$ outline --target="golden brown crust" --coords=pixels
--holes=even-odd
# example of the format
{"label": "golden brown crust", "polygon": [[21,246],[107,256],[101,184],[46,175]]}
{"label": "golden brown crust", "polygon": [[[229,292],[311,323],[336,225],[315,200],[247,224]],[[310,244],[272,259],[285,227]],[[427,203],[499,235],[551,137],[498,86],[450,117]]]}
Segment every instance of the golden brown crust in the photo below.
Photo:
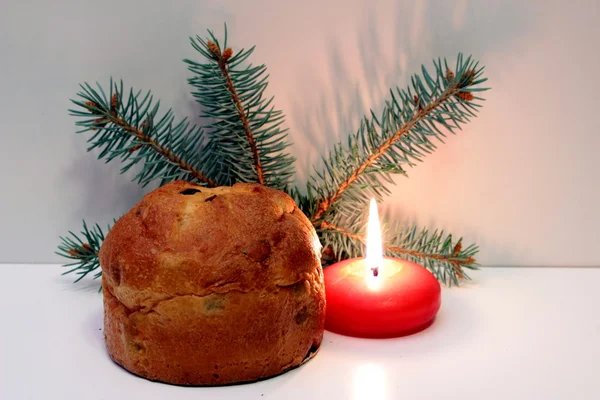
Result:
{"label": "golden brown crust", "polygon": [[237,184],[232,187],[206,188],[177,180],[153,191],[118,221],[107,236],[100,251],[100,261],[103,271],[106,344],[111,357],[126,369],[150,379],[185,385],[209,385],[250,381],[274,375],[300,364],[311,348],[319,348],[323,332],[325,303],[322,273],[319,260],[320,245],[312,224],[285,193],[254,184]]}

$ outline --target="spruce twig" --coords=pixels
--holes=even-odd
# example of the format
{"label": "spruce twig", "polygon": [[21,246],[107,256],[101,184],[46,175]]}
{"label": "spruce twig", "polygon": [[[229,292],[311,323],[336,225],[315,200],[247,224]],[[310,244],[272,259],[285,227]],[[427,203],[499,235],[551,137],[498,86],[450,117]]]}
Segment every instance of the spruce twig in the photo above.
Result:
{"label": "spruce twig", "polygon": [[193,94],[197,101],[203,108],[201,116],[211,121],[206,127],[210,134],[210,139],[204,161],[205,165],[213,166],[211,170],[221,185],[230,185],[236,182],[257,182],[281,190],[289,190],[294,173],[294,158],[288,153],[287,129],[282,128],[284,121],[284,114],[272,106],[273,98],[265,98],[264,94],[268,85],[265,65],[244,64],[253,52],[254,46],[248,50],[242,49],[235,53],[227,44],[227,27],[222,46],[217,38],[209,31],[209,38],[196,37],[191,39],[192,46],[205,59],[201,62],[185,59],[189,70],[195,75],[187,81],[195,88]]}
{"label": "spruce twig", "polygon": [[[104,238],[104,233],[98,224],[94,225],[90,230],[84,220],[81,234],[82,238],[69,230],[70,236],[64,237],[60,237],[61,243],[58,247],[56,254],[74,261],[64,265],[68,270],[62,273],[63,275],[73,273],[80,276],[74,282],[79,281],[89,274],[97,270],[99,266],[98,255],[99,250]],[[94,274],[94,278],[99,278],[103,272],[99,271]],[[111,230],[109,226],[107,230]]]}
{"label": "spruce twig", "polygon": [[194,178],[210,187],[214,187],[218,185],[210,178],[206,176],[196,168],[185,161],[166,146],[162,145],[141,129],[137,129],[123,120],[123,119],[120,115],[106,117],[110,123],[111,122],[120,127],[125,131],[135,136],[139,143],[128,149],[129,153],[134,152],[140,149],[142,145],[148,145],[159,154],[164,157],[172,163],[177,165],[181,170],[186,171]]}
{"label": "spruce twig", "polygon": [[97,91],[86,83],[82,85],[78,100],[71,101],[81,108],[69,110],[72,116],[83,118],[75,124],[83,128],[78,133],[90,131],[96,132],[87,140],[92,144],[87,151],[97,148],[103,149],[97,158],[105,158],[107,162],[115,158],[119,158],[126,163],[120,173],[125,172],[138,162],[142,162],[145,167],[134,177],[140,184],[145,185],[156,179],[161,179],[163,183],[177,179],[184,179],[196,181],[201,184],[212,187],[217,185],[215,181],[197,168],[201,163],[199,149],[204,134],[202,130],[192,125],[184,119],[175,125],[173,112],[169,110],[158,120],[159,102],[154,103],[150,91],[141,97],[141,92],[134,93],[132,88],[125,100],[123,96],[123,83],[113,85],[111,78],[109,102],[100,84]]}
{"label": "spruce twig", "polygon": [[247,116],[237,91],[235,87],[229,71],[228,62],[232,55],[232,48],[226,48],[222,54],[218,45],[211,41],[207,41],[207,46],[213,55],[216,57],[219,69],[226,83],[227,88],[231,96],[231,99],[238,113],[239,118],[242,122],[242,126],[252,154],[253,164],[256,171],[258,182],[265,185],[265,181],[263,169],[254,136]]}
{"label": "spruce twig", "polygon": [[[460,54],[457,61],[457,77],[448,67],[445,61],[447,74],[443,73],[441,59],[434,63],[436,71],[434,78],[422,67],[423,78],[416,75],[412,78],[412,86],[407,90],[391,91],[391,98],[387,103],[379,120],[371,111],[371,117],[365,117],[357,134],[350,137],[347,148],[338,143],[325,162],[325,171],[318,173],[321,182],[315,180],[309,183],[309,192],[317,192],[316,205],[310,214],[314,225],[319,226],[323,217],[336,202],[340,201],[346,191],[363,180],[362,186],[369,187],[375,197],[381,198],[381,193],[389,193],[381,181],[381,177],[391,184],[391,180],[387,175],[391,173],[406,174],[401,164],[414,165],[411,159],[420,160],[424,153],[431,152],[435,147],[430,138],[438,138],[441,142],[444,135],[441,129],[453,132],[473,116],[480,105],[471,102],[479,99],[471,92],[487,90],[473,87],[487,81],[481,77],[483,69],[469,57],[465,61]],[[350,199],[361,204],[368,200],[367,195],[355,194]]]}
{"label": "spruce twig", "polygon": [[320,200],[317,206],[317,211],[312,217],[313,222],[317,222],[335,201],[339,199],[343,192],[347,189],[364,173],[367,168],[371,166],[401,138],[405,135],[420,121],[453,95],[457,94],[459,90],[455,83],[449,86],[441,96],[425,106],[422,106],[417,97],[415,97],[415,102],[418,108],[418,112],[412,116],[410,120],[402,125],[393,135],[382,142],[377,148],[373,149],[371,155],[364,160],[352,171],[346,171],[350,174],[342,181],[334,192],[325,198]]}

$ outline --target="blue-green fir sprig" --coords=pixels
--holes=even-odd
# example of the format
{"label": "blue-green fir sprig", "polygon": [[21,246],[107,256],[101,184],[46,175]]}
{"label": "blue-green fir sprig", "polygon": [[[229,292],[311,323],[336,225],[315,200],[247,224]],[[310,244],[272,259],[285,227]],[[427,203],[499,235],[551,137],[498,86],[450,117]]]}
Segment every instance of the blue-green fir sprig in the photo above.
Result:
{"label": "blue-green fir sprig", "polygon": [[[65,264],[64,267],[68,269],[62,275],[73,273],[78,276],[75,282],[79,281],[92,272],[97,271],[92,277],[97,278],[101,276],[102,272],[98,270],[99,266],[98,255],[100,248],[105,236],[104,233],[98,224],[89,228],[84,220],[82,232],[78,235],[69,231],[70,236],[60,237],[61,242],[56,253],[57,254],[72,261]],[[110,230],[110,225],[106,230]]]}
{"label": "blue-green fir sprig", "polygon": [[216,186],[215,182],[201,170],[201,145],[203,141],[204,133],[202,129],[192,125],[185,118],[177,122],[171,109],[159,115],[160,102],[154,100],[150,92],[144,93],[131,89],[125,94],[122,80],[119,85],[110,81],[108,97],[100,84],[95,89],[87,83],[82,84],[76,100],[71,101],[80,108],[69,110],[71,115],[80,119],[75,124],[81,128],[78,133],[93,132],[88,140],[90,144],[88,151],[99,148],[98,158],[109,162],[117,157],[124,164],[120,173],[124,173],[137,164],[143,165],[133,180],[144,186],[155,180],[160,180],[162,184],[173,180],[182,179],[209,186]]}
{"label": "blue-green fir sprig", "polygon": [[294,174],[294,159],[288,152],[287,129],[283,128],[284,117],[283,112],[274,108],[273,97],[267,98],[264,93],[268,85],[268,76],[265,65],[253,65],[246,62],[254,51],[254,47],[235,52],[227,46],[227,27],[222,44],[210,30],[207,40],[201,37],[191,38],[192,47],[204,58],[199,62],[188,59],[184,60],[193,76],[187,80],[193,88],[193,95],[201,106],[201,116],[210,120],[205,129],[210,131],[210,150],[204,153],[204,163],[213,167],[210,171],[221,185],[230,185],[236,182],[257,182],[278,189],[285,190],[289,188]]}
{"label": "blue-green fir sprig", "polygon": [[[190,42],[202,60],[184,60],[192,74],[188,81],[200,108],[199,114],[207,123],[202,127],[193,126],[184,119],[177,122],[171,110],[159,114],[159,101],[154,101],[150,93],[123,89],[123,83],[109,85],[108,96],[101,85],[84,84],[73,103],[79,108],[70,110],[82,132],[90,133],[88,150],[99,149],[99,158],[108,162],[118,158],[123,164],[122,173],[137,165],[139,171],[134,179],[143,186],[157,179],[161,184],[174,180],[182,179],[209,186],[230,185],[236,182],[256,182],[288,192],[315,226],[324,249],[322,261],[324,265],[346,258],[361,256],[364,248],[364,228],[368,201],[373,197],[380,201],[387,195],[396,175],[403,175],[437,147],[448,133],[454,134],[476,115],[482,105],[481,92],[486,90],[482,67],[470,57],[459,55],[453,67],[440,59],[434,61],[434,69],[430,71],[423,67],[420,75],[414,75],[408,88],[391,90],[381,113],[371,112],[363,118],[358,128],[345,142],[336,144],[323,159],[323,167],[316,170],[304,189],[294,186],[294,159],[290,154],[283,113],[273,105],[273,98],[265,95],[268,77],[264,64],[253,66],[249,61],[254,49],[235,51],[227,45],[227,29],[222,42],[210,31],[207,38],[195,37]],[[468,277],[465,271],[478,268],[474,257],[479,249],[474,245],[463,246],[463,239],[455,240],[452,234],[389,221],[385,224],[384,249],[387,255],[412,260],[425,266],[443,283],[455,284]],[[58,254],[72,260],[68,273],[79,274],[78,280],[98,269],[98,252],[105,233],[97,226],[89,230],[85,222],[82,234],[62,238]]]}
{"label": "blue-green fir sprig", "polygon": [[445,59],[443,68],[441,60],[434,61],[435,71],[433,76],[422,66],[422,76],[414,75],[411,80],[411,86],[406,90],[398,88],[390,91],[390,95],[380,116],[376,116],[374,112],[364,117],[357,132],[349,137],[347,144],[338,143],[324,160],[324,167],[317,171],[308,184],[309,204],[317,208],[307,211],[317,223],[329,213],[343,215],[363,212],[368,201],[373,197],[379,200],[389,193],[388,185],[393,184],[392,174],[406,175],[406,169],[414,165],[436,149],[437,143],[442,143],[447,133],[454,133],[473,117],[481,106],[483,99],[473,94],[487,89],[478,86],[488,79],[482,77],[483,69],[469,57],[465,59],[459,54],[456,64],[456,75],[448,66]]}

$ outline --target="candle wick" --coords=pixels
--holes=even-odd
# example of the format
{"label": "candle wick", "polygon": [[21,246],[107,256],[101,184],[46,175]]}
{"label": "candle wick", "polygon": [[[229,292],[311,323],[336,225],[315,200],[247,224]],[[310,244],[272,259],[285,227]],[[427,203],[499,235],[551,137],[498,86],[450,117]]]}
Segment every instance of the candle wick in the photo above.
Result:
{"label": "candle wick", "polygon": [[372,267],[371,269],[373,273],[373,276],[376,277],[378,276],[379,272],[379,267]]}

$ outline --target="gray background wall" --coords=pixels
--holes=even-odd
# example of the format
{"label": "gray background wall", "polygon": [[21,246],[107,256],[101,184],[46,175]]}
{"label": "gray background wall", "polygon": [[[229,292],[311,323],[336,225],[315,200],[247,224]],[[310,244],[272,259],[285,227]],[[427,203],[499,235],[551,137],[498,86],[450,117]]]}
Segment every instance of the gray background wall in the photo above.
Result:
{"label": "gray background wall", "polygon": [[186,38],[210,28],[221,34],[224,20],[229,24],[231,42],[236,48],[258,45],[253,61],[267,63],[271,75],[268,93],[276,96],[276,104],[286,112],[298,162],[298,182],[306,182],[306,173],[330,145],[354,130],[360,117],[371,107],[378,110],[389,86],[405,85],[410,74],[436,56],[454,56],[459,51],[471,53],[486,65],[492,89],[481,116],[410,173],[410,179],[400,179],[384,208],[396,216],[447,229],[481,245],[480,261],[489,265],[600,265],[597,230],[600,225],[600,193],[596,157],[600,143],[597,99],[600,88],[598,75],[600,27],[596,21],[599,11],[598,1],[431,1],[307,0],[290,2],[258,0],[250,1],[27,1],[0,1],[0,129],[1,135],[0,262],[59,262],[53,253],[58,235],[81,228],[81,219],[104,224],[128,210],[144,193],[126,176],[118,176],[119,164],[105,164],[86,152],[85,137],[74,135],[73,120],[66,111],[80,81],[106,82],[111,75],[136,88],[150,89],[180,116],[194,117],[198,112],[185,81],[188,74],[181,58],[196,57]]}

